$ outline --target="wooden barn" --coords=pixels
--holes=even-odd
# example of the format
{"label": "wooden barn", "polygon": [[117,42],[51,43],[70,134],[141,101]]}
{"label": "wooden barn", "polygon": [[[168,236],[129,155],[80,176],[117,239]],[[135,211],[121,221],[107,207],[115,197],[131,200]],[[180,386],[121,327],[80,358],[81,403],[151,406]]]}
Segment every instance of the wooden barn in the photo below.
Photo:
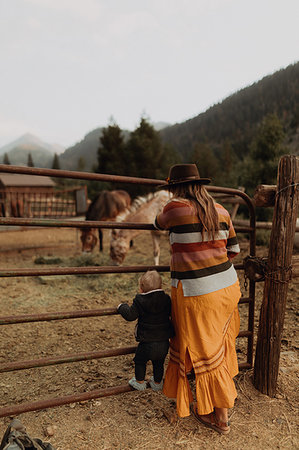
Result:
{"label": "wooden barn", "polygon": [[20,174],[0,173],[0,215],[4,217],[50,217],[77,216],[77,204],[76,200],[78,195],[82,188],[73,188],[65,190],[57,190],[55,182],[49,176],[41,176]]}

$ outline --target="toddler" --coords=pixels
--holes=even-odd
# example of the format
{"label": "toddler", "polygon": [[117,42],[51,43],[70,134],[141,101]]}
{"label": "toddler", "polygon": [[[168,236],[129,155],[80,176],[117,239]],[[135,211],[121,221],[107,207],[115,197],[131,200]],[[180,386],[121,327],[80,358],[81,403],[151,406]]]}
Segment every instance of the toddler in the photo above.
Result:
{"label": "toddler", "polygon": [[147,384],[145,380],[146,368],[147,361],[152,361],[153,369],[153,377],[150,378],[149,383],[150,387],[155,391],[161,391],[163,386],[164,363],[169,347],[169,338],[173,336],[173,328],[170,320],[171,306],[171,298],[162,289],[162,281],[161,277],[157,271],[151,270],[142,275],[139,281],[140,293],[136,295],[131,306],[125,303],[120,304],[117,309],[124,319],[128,321],[138,320],[135,330],[135,337],[137,342],[139,342],[134,359],[135,367],[135,377],[129,380],[129,385],[135,389],[142,391],[146,389]]}

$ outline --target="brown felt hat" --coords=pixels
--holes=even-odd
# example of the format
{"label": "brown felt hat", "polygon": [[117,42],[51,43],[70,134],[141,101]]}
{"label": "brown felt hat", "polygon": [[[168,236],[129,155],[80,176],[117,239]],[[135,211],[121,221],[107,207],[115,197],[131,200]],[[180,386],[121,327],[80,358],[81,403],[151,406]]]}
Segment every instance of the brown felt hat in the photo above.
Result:
{"label": "brown felt hat", "polygon": [[208,178],[201,178],[196,164],[178,164],[171,167],[169,171],[169,175],[166,180],[167,184],[161,185],[157,188],[167,189],[172,186],[189,183],[208,184],[212,181]]}

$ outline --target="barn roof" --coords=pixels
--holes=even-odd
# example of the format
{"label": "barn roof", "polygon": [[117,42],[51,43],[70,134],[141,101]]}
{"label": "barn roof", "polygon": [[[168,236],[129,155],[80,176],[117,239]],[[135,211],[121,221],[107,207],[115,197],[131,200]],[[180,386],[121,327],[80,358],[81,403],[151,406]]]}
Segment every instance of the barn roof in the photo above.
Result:
{"label": "barn roof", "polygon": [[44,176],[29,175],[21,174],[0,173],[0,185],[7,187],[54,187],[55,183],[50,177]]}

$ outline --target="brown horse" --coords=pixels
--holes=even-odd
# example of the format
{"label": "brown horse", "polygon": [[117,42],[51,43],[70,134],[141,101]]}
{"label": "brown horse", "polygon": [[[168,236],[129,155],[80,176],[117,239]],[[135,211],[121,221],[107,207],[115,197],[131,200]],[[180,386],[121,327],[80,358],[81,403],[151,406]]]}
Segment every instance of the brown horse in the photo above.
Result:
{"label": "brown horse", "polygon": [[[131,197],[125,190],[115,190],[111,191],[103,190],[91,203],[86,213],[86,220],[91,221],[114,221],[118,215],[130,206],[131,202]],[[92,252],[97,243],[96,228],[86,228],[81,230],[82,252]],[[102,230],[98,227],[99,243],[99,250],[103,252],[103,235]]]}
{"label": "brown horse", "polygon": [[[160,192],[152,193],[144,197],[138,197],[132,204],[131,208],[118,216],[117,221],[132,222],[151,223],[153,224],[156,216],[163,208],[166,203],[170,200],[170,193],[162,189]],[[114,264],[118,265],[122,264],[130,247],[131,240],[145,230],[129,229],[113,229],[112,232],[110,246],[110,256]],[[154,261],[155,265],[159,265],[160,249],[160,242],[161,231],[151,231],[153,243],[154,255]]]}

